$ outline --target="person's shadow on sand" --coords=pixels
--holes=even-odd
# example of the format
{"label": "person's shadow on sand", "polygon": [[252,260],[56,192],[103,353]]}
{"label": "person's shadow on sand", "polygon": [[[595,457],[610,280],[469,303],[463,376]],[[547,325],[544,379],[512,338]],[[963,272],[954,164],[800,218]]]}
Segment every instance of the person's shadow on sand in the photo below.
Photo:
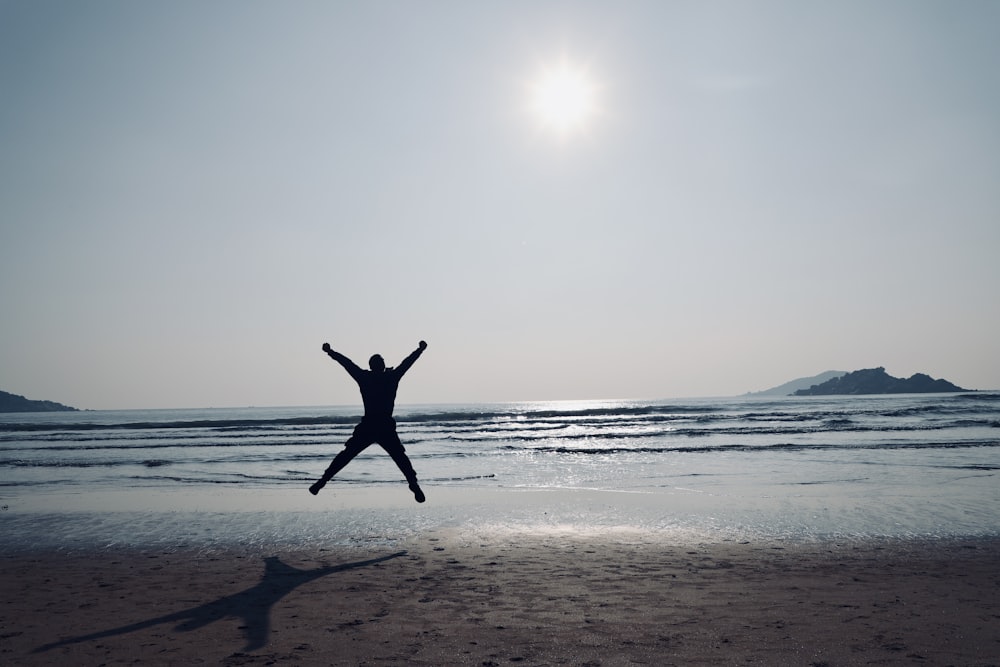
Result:
{"label": "person's shadow on sand", "polygon": [[298,569],[283,563],[278,557],[265,558],[265,570],[260,582],[251,588],[196,607],[123,626],[82,636],[69,638],[41,646],[33,651],[37,653],[64,646],[132,632],[164,623],[178,622],[174,629],[180,631],[187,631],[200,628],[227,617],[240,618],[245,622],[240,626],[244,631],[247,642],[244,650],[253,651],[266,645],[270,630],[270,610],[282,598],[300,585],[327,575],[351,569],[373,565],[405,555],[406,550],[386,556],[357,562],[306,570]]}

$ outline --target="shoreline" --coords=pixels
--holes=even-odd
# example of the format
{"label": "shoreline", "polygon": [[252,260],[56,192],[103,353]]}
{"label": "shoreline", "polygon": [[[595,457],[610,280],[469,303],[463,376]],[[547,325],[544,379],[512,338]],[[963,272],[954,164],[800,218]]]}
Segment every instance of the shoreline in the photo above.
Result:
{"label": "shoreline", "polygon": [[392,544],[360,542],[350,547],[235,547],[213,552],[150,546],[62,553],[43,548],[3,555],[0,655],[5,663],[30,665],[123,663],[256,665],[273,664],[555,665],[712,664],[823,665],[1000,664],[1000,538],[913,540],[676,543],[641,533],[503,532],[485,528],[436,530]]}
{"label": "shoreline", "polygon": [[[915,521],[886,509],[886,498],[849,497],[834,503],[830,496],[800,494],[794,497],[740,496],[738,487],[726,494],[708,493],[676,487],[647,492],[576,488],[425,486],[428,502],[417,505],[404,483],[385,485],[331,485],[316,497],[303,488],[156,488],[28,494],[2,499],[0,555],[36,548],[64,552],[150,548],[222,553],[233,547],[258,553],[271,549],[305,550],[316,546],[347,548],[355,544],[395,546],[436,531],[479,532],[494,536],[518,533],[542,536],[633,533],[673,544],[748,542],[812,543],[958,539],[1000,536],[995,517],[986,516],[989,508],[930,508],[909,514]],[[966,513],[966,523],[948,520],[958,509]]]}

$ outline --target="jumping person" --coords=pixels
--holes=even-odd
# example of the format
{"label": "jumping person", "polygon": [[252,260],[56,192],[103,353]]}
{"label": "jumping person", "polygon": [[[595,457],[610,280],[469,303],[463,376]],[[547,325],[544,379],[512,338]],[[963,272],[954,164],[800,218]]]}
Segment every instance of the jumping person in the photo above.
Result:
{"label": "jumping person", "polygon": [[343,367],[359,385],[364,405],[364,416],[346,443],[344,448],[333,460],[320,479],[308,489],[315,496],[330,479],[362,451],[372,444],[377,443],[390,455],[405,477],[418,503],[425,502],[425,497],[418,484],[416,475],[397,434],[395,421],[392,416],[399,381],[428,345],[424,341],[420,341],[418,348],[408,356],[395,368],[386,368],[383,358],[376,353],[369,360],[370,371],[363,370],[345,356],[331,349],[328,343],[323,344],[322,349]]}

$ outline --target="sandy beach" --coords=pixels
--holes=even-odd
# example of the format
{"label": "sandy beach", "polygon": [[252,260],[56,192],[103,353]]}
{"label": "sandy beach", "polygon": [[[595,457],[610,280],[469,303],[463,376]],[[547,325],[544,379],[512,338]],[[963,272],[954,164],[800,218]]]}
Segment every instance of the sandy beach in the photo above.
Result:
{"label": "sandy beach", "polygon": [[675,543],[629,531],[512,533],[438,530],[400,544],[308,549],[207,551],[155,549],[7,553],[3,558],[0,663],[11,665],[71,664],[376,665],[669,665],[714,664],[816,665],[1000,665],[1000,541],[980,540],[783,543]]}

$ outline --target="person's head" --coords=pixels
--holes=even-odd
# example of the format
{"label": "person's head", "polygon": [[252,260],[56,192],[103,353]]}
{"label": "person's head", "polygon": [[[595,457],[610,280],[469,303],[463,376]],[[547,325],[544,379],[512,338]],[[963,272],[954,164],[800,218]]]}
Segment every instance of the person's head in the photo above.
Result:
{"label": "person's head", "polygon": [[383,372],[385,369],[385,364],[383,358],[378,354],[373,354],[369,360],[369,365],[371,370],[375,372]]}

